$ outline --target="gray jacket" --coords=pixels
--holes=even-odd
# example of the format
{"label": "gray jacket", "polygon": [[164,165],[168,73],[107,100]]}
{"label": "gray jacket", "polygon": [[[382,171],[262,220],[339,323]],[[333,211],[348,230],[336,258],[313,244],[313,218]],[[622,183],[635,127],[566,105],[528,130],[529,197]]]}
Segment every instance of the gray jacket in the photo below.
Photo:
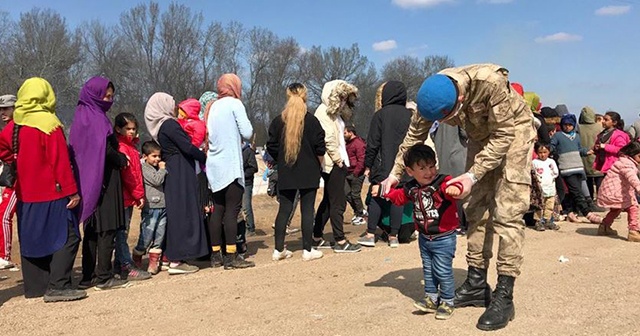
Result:
{"label": "gray jacket", "polygon": [[163,189],[164,180],[167,173],[166,169],[158,169],[152,166],[145,161],[142,161],[142,171],[145,189],[145,199],[146,201],[145,206],[152,209],[165,208],[165,197]]}

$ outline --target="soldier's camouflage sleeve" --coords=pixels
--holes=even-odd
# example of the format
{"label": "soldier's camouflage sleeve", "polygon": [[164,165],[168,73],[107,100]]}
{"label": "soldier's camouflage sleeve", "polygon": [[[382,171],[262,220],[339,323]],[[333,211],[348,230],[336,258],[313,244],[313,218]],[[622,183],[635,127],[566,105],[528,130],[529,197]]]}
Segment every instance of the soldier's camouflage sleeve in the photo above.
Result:
{"label": "soldier's camouflage sleeve", "polygon": [[515,138],[515,114],[508,97],[508,93],[494,84],[489,101],[490,106],[487,124],[490,134],[488,142],[483,148],[475,157],[473,164],[469,171],[479,180],[488,172],[497,168],[502,162]]}
{"label": "soldier's camouflage sleeve", "polygon": [[412,110],[413,112],[410,125],[405,137],[402,143],[399,147],[398,152],[396,156],[394,165],[392,169],[391,174],[400,180],[404,172],[404,163],[403,156],[406,151],[415,144],[424,142],[427,138],[429,134],[429,131],[433,123],[423,118],[416,110]]}

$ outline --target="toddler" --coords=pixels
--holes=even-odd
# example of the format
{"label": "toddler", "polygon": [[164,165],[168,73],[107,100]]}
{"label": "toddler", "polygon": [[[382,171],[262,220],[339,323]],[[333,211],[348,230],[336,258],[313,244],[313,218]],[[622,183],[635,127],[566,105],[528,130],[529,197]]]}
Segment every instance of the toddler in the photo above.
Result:
{"label": "toddler", "polygon": [[462,186],[458,183],[451,185],[446,184],[452,178],[447,175],[438,174],[436,166],[436,154],[430,147],[424,144],[416,144],[407,151],[404,156],[404,162],[407,174],[413,178],[401,188],[394,189],[383,195],[395,205],[401,206],[409,202],[413,202],[413,216],[415,225],[419,233],[419,245],[423,267],[425,298],[425,302],[415,302],[415,307],[426,313],[435,313],[435,318],[442,320],[450,318],[454,311],[454,295],[455,287],[452,262],[455,255],[457,236],[455,232],[459,224],[455,196],[462,194]]}
{"label": "toddler", "polygon": [[535,150],[537,154],[537,158],[533,160],[532,165],[541,187],[543,200],[541,209],[535,211],[534,218],[536,220],[535,229],[538,231],[544,231],[545,229],[558,230],[559,226],[554,223],[554,210],[556,194],[556,189],[555,180],[559,175],[558,168],[554,160],[549,157],[550,153],[550,145],[537,142]]}

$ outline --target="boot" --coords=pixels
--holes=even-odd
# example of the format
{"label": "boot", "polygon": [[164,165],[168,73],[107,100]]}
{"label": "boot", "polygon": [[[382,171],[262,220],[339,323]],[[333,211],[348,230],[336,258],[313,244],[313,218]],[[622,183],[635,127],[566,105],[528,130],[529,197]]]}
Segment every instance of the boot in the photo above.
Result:
{"label": "boot", "polygon": [[467,278],[463,284],[455,290],[454,304],[455,308],[468,306],[483,307],[488,306],[491,300],[491,287],[486,283],[487,275],[487,270],[469,266],[468,271]]}
{"label": "boot", "polygon": [[628,235],[628,239],[626,239],[630,242],[640,242],[640,231],[633,230],[629,230]]}
{"label": "boot", "polygon": [[510,276],[499,275],[497,284],[491,302],[485,311],[480,317],[476,326],[479,330],[488,331],[497,330],[506,327],[509,322],[515,318],[515,310],[513,302],[513,289],[515,278]]}
{"label": "boot", "polygon": [[598,228],[597,236],[617,236],[617,231],[611,228],[611,226],[600,224]]}
{"label": "boot", "polygon": [[138,251],[138,250],[134,248],[131,253],[133,262],[134,262],[135,267],[141,269],[142,267],[142,263],[143,255],[146,253],[143,251]]}
{"label": "boot", "polygon": [[211,267],[216,268],[223,266],[223,259],[221,251],[216,251],[218,252],[212,252],[211,259]]}
{"label": "boot", "polygon": [[236,269],[240,269],[254,267],[255,263],[246,260],[236,253],[232,254],[228,254],[224,255],[224,268],[225,270]]}
{"label": "boot", "polygon": [[147,271],[153,275],[155,275],[159,273],[161,267],[160,264],[160,257],[162,253],[162,249],[150,249],[148,255],[149,263]]}

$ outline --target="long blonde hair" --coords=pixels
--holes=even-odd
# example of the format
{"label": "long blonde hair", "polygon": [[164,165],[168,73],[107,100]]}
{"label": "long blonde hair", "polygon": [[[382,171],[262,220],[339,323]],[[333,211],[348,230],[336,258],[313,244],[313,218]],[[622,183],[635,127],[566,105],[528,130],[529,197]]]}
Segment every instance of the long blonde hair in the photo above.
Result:
{"label": "long blonde hair", "polygon": [[304,127],[304,120],[307,109],[306,101],[307,99],[307,89],[302,83],[293,83],[288,86],[286,92],[288,100],[282,113],[282,118],[284,125],[284,141],[285,163],[291,167],[296,162],[300,149]]}

